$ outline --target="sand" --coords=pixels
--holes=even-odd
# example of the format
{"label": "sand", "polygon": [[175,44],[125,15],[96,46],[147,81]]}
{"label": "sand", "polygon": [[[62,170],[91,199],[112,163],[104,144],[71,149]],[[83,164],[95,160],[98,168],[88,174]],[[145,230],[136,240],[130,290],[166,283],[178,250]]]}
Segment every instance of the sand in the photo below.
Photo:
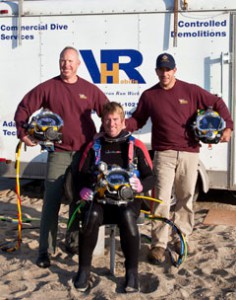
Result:
{"label": "sand", "polygon": [[[57,253],[52,257],[50,269],[40,269],[35,263],[38,251],[39,221],[42,204],[42,192],[39,186],[28,184],[21,188],[22,209],[23,217],[29,219],[29,223],[24,223],[22,231],[22,242],[19,249],[12,252],[3,251],[4,246],[10,246],[14,248],[17,244],[17,223],[11,218],[16,218],[17,214],[16,196],[13,189],[2,186],[0,190],[0,243],[1,247],[0,254],[0,299],[86,299],[91,300],[132,299],[163,299],[174,300],[178,299],[231,300],[236,299],[236,227],[228,225],[216,224],[204,224],[204,220],[211,208],[219,208],[225,210],[236,211],[236,200],[228,193],[223,193],[224,202],[221,197],[217,197],[218,193],[213,195],[213,200],[208,201],[206,196],[204,201],[197,201],[194,206],[195,210],[195,226],[190,242],[190,251],[185,261],[177,268],[172,265],[167,251],[165,261],[160,267],[149,264],[146,257],[150,246],[148,239],[142,235],[139,270],[141,287],[141,293],[125,294],[123,290],[124,278],[124,260],[119,245],[119,240],[117,236],[116,258],[115,262],[116,266],[115,275],[110,275],[109,246],[109,233],[106,229],[105,255],[101,257],[94,257],[91,278],[91,289],[85,293],[79,293],[73,288],[72,279],[76,274],[78,266],[78,257],[69,255],[64,251],[64,241],[68,208],[65,204],[61,206],[59,223],[58,244]],[[140,226],[140,233],[150,236],[150,223],[147,219],[144,224]],[[4,216],[8,220],[3,220]]]}

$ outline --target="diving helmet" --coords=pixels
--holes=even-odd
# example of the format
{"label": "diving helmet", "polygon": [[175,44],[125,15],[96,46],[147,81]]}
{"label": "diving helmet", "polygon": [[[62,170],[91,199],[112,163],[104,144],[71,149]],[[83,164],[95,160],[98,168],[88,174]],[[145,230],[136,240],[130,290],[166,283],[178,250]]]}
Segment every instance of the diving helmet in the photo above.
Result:
{"label": "diving helmet", "polygon": [[34,139],[38,140],[42,147],[43,148],[47,150],[52,149],[55,142],[60,143],[62,138],[62,133],[60,132],[62,128],[63,124],[63,120],[61,118],[58,114],[54,113],[47,109],[42,109],[37,115],[33,116],[31,121],[27,126],[28,130],[28,134],[34,138]]}
{"label": "diving helmet", "polygon": [[200,141],[207,144],[216,144],[219,142],[225,128],[226,127],[225,122],[218,112],[214,111],[210,106],[207,110],[198,110],[196,119],[193,125],[194,135],[195,133],[195,138]]}

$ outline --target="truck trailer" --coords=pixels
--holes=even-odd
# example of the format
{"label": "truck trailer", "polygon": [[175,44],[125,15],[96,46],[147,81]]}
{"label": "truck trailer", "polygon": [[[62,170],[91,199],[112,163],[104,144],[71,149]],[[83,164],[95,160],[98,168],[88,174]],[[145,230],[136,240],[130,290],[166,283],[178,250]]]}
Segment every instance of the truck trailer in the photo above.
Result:
{"label": "truck trailer", "polygon": [[[223,98],[235,122],[236,70],[236,2],[232,0],[195,1],[191,0],[151,0],[147,1],[141,0],[105,0],[101,1],[89,0],[58,0],[22,1],[0,1],[0,80],[1,84],[0,95],[0,175],[4,177],[15,177],[15,153],[18,142],[14,120],[14,115],[18,104],[26,93],[40,83],[59,74],[59,54],[64,47],[73,45],[78,51],[82,62],[77,74],[100,87],[111,101],[122,103],[127,119],[135,109],[141,93],[156,83],[155,64],[156,58],[160,53],[169,52],[175,57],[177,65],[176,78],[196,84]],[[196,188],[196,195],[201,188],[205,193],[210,189],[236,190],[235,139],[235,132],[233,132],[231,142],[212,145],[202,144],[199,165],[199,175]],[[20,178],[43,179],[45,175],[47,152],[41,150],[40,145],[21,150],[20,165]],[[150,120],[143,128],[134,134],[150,148],[150,137],[151,125]],[[98,129],[101,123],[99,118],[93,113],[95,123]]]}

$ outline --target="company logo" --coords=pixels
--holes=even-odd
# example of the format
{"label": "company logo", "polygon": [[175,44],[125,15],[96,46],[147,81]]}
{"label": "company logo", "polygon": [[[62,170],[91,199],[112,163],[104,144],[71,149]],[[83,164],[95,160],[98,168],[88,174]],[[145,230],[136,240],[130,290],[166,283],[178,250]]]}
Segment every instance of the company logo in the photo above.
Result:
{"label": "company logo", "polygon": [[137,69],[142,63],[143,59],[142,55],[139,51],[132,49],[122,49],[118,50],[115,49],[111,50],[101,50],[100,55],[100,64],[97,64],[93,54],[92,50],[80,50],[81,55],[89,72],[93,82],[97,84],[142,84],[146,83],[144,79],[140,73]]}
{"label": "company logo", "polygon": [[183,99],[179,99],[179,103],[182,104],[188,104],[188,100]]}

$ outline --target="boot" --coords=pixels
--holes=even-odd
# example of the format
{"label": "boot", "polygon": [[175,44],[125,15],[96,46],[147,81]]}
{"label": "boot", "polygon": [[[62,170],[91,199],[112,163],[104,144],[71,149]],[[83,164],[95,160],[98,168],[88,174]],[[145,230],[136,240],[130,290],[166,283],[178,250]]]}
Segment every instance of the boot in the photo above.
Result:
{"label": "boot", "polygon": [[128,293],[132,293],[139,292],[139,284],[138,273],[136,269],[134,270],[131,269],[126,271],[125,284],[125,292]]}
{"label": "boot", "polygon": [[88,290],[90,286],[89,287],[90,272],[90,268],[85,268],[81,267],[83,268],[79,268],[79,270],[74,280],[74,285],[77,290],[78,291],[82,292],[86,292]]}
{"label": "boot", "polygon": [[155,247],[151,248],[151,249],[148,254],[148,259],[151,264],[157,265],[163,263],[165,259],[165,249],[161,247]]}
{"label": "boot", "polygon": [[50,267],[51,263],[50,262],[49,254],[46,252],[47,253],[43,253],[39,254],[39,255],[36,261],[36,265],[41,268],[46,268]]}

